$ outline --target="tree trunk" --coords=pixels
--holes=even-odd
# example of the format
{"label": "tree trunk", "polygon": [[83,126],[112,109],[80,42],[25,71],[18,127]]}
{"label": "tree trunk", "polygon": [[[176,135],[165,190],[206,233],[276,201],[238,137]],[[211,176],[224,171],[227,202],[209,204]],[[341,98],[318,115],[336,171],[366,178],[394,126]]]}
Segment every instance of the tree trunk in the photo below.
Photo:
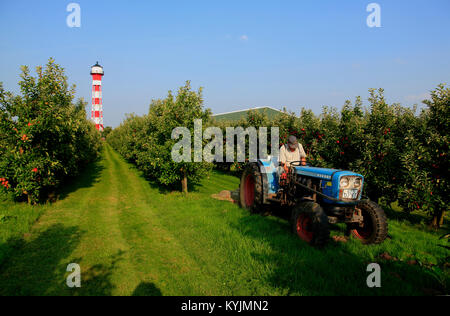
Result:
{"label": "tree trunk", "polygon": [[444,224],[444,221],[445,211],[442,211],[441,213],[441,217],[439,223],[439,224],[441,228]]}
{"label": "tree trunk", "polygon": [[433,215],[432,223],[431,224],[432,228],[438,229],[439,228],[443,225],[444,218],[445,212],[442,210],[436,210]]}
{"label": "tree trunk", "polygon": [[186,171],[182,170],[182,174],[183,173],[181,182],[182,186],[182,192],[187,194],[188,192],[188,183],[187,178]]}

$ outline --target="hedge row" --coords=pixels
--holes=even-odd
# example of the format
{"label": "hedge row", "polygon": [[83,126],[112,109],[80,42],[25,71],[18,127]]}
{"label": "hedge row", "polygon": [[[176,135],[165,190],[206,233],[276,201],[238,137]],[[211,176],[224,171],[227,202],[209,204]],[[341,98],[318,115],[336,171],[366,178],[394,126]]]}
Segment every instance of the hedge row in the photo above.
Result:
{"label": "hedge row", "polygon": [[57,189],[65,178],[77,175],[84,166],[98,157],[101,145],[100,134],[95,128],[93,124],[86,119],[85,104],[81,99],[74,105],[74,87],[69,88],[63,69],[51,58],[45,68],[36,67],[37,77],[31,76],[28,67],[22,67],[21,81],[19,83],[21,95],[17,96],[4,90],[0,82],[0,178],[1,188],[11,194],[18,200],[26,200],[30,203],[36,203],[45,199]]}

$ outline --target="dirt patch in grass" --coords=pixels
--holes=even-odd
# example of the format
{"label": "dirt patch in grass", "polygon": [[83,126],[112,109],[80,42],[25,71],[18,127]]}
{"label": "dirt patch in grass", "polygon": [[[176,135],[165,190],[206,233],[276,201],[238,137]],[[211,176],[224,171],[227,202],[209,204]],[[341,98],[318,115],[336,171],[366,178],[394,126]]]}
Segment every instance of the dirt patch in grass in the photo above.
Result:
{"label": "dirt patch in grass", "polygon": [[239,203],[239,190],[230,191],[228,190],[224,190],[217,194],[213,194],[210,196],[214,199],[223,201],[227,201],[232,203],[237,204]]}

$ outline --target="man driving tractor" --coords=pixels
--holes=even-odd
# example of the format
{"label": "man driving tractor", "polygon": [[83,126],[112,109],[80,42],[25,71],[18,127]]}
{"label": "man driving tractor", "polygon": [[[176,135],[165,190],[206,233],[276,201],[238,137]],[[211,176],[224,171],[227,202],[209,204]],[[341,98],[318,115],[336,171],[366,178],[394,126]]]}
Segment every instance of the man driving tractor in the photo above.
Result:
{"label": "man driving tractor", "polygon": [[306,158],[307,156],[302,146],[294,135],[289,136],[287,144],[283,145],[280,149],[279,158],[280,167],[278,169],[278,174],[281,179],[285,179],[289,170],[291,163],[301,161],[301,165],[304,166],[306,165]]}
{"label": "man driving tractor", "polygon": [[347,225],[347,231],[351,233],[364,244],[380,244],[386,239],[388,231],[387,219],[383,209],[377,204],[363,197],[364,181],[364,176],[353,171],[306,166],[306,154],[301,144],[299,144],[295,136],[290,136],[286,145],[281,147],[278,159],[260,159],[255,163],[251,163],[247,166],[242,174],[239,193],[240,204],[254,214],[264,214],[272,208],[281,207],[289,214],[293,231],[303,240],[314,246],[323,247],[329,239],[329,224],[343,223]]}

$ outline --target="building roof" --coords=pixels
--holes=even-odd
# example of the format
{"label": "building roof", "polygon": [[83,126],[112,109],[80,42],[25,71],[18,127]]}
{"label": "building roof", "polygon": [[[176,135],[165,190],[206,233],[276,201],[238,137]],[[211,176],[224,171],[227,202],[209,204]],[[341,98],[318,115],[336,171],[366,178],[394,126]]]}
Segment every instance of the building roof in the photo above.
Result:
{"label": "building roof", "polygon": [[269,107],[256,107],[247,109],[215,114],[211,116],[217,121],[237,121],[243,118],[246,118],[249,111],[256,111],[260,113],[264,113],[270,118],[272,118],[283,113],[282,111],[274,109],[275,108]]}

